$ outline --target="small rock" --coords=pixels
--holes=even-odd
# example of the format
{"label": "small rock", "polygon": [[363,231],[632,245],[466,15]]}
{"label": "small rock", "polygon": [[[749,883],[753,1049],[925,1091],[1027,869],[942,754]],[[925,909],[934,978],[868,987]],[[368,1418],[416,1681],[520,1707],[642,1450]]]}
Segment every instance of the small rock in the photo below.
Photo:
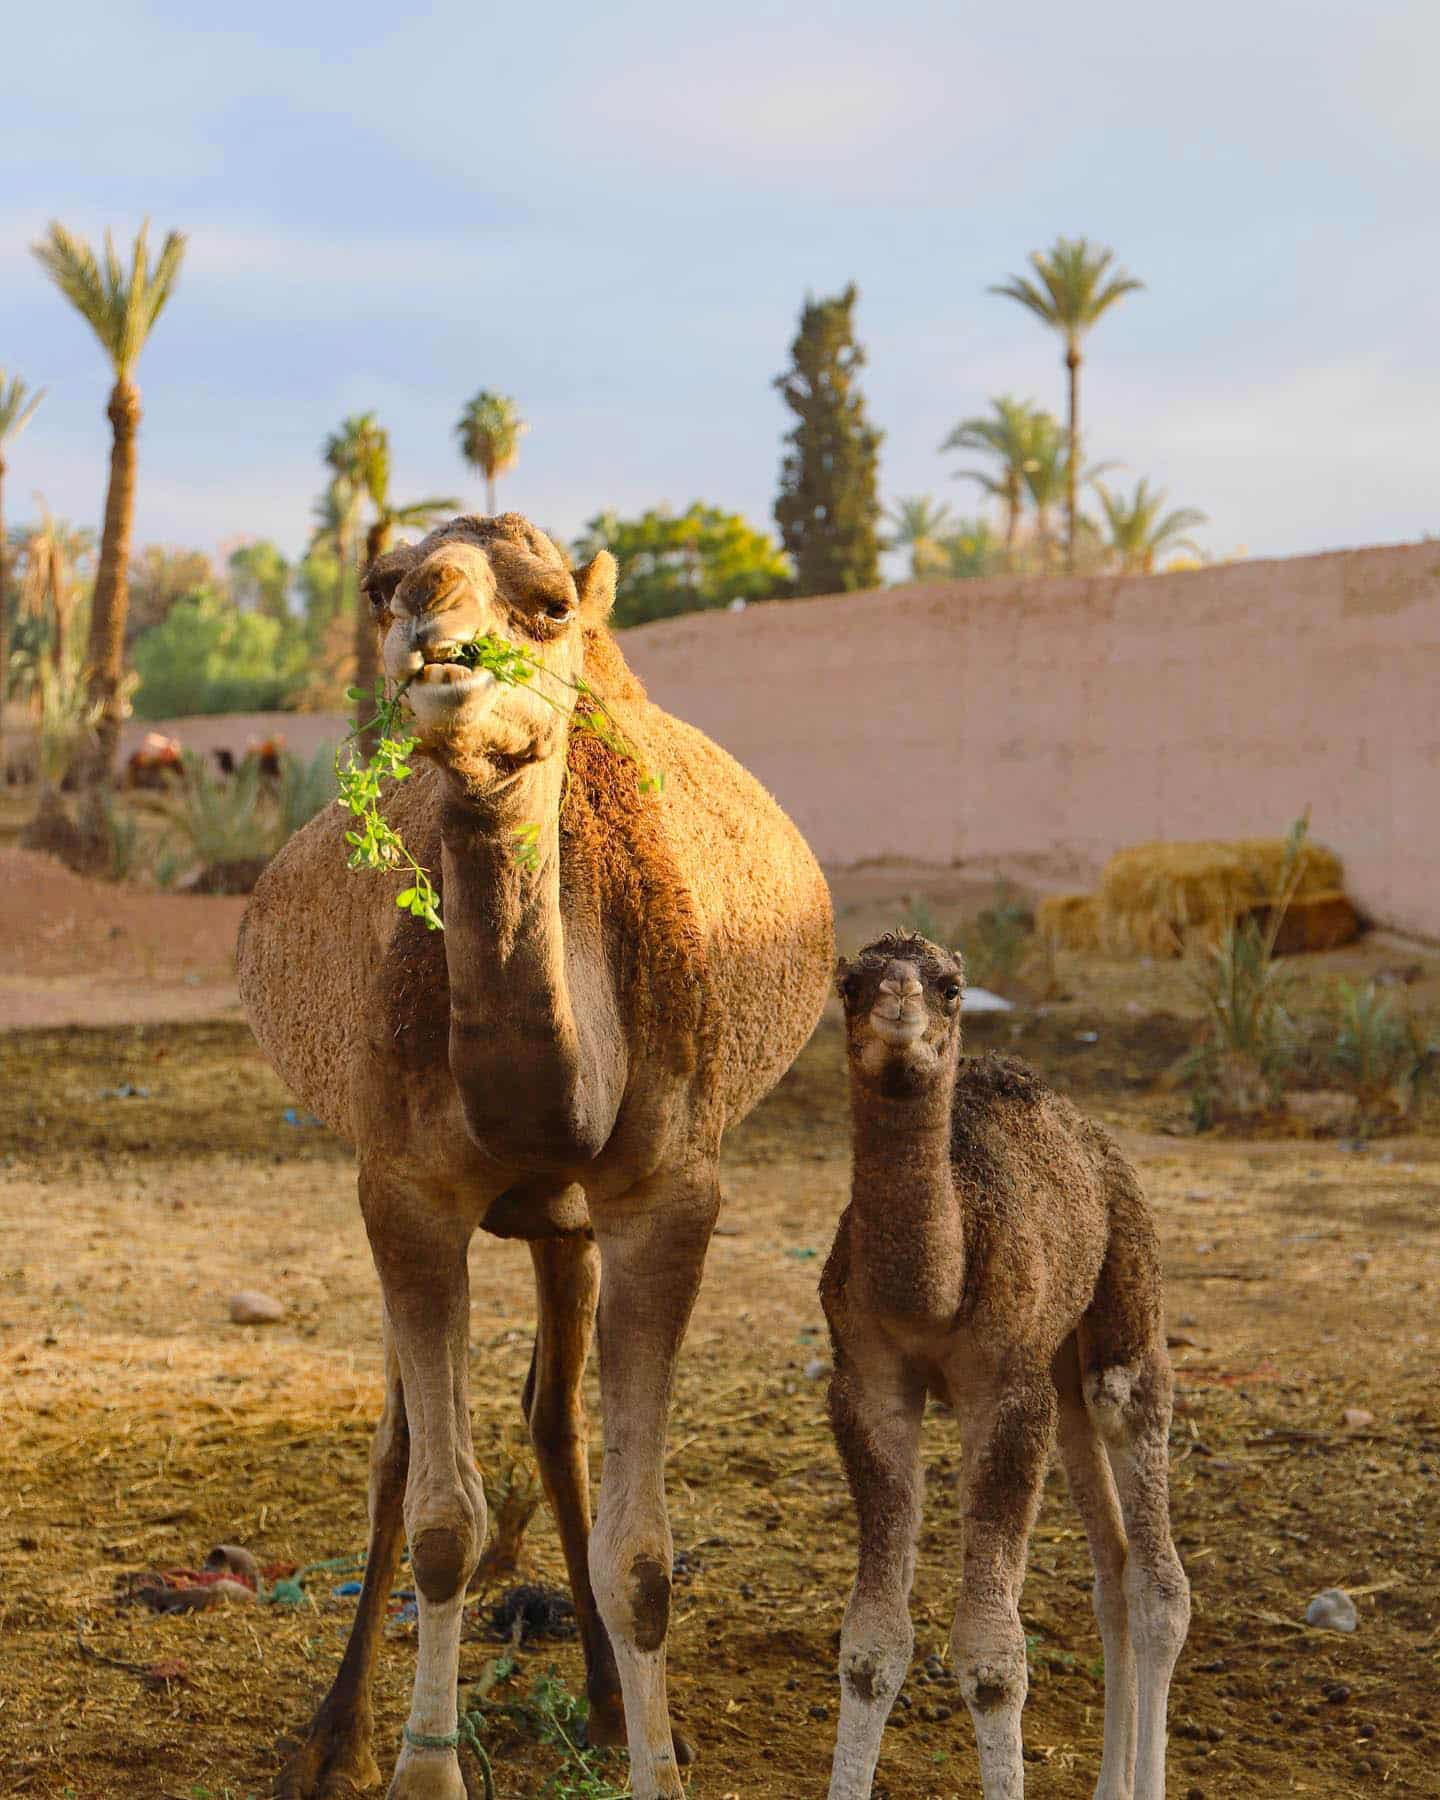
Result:
{"label": "small rock", "polygon": [[1184,1348],[1198,1348],[1198,1342],[1193,1336],[1180,1332],[1174,1332],[1167,1335],[1166,1341],[1167,1347],[1171,1349]]}
{"label": "small rock", "polygon": [[1358,1615],[1353,1601],[1343,1589],[1331,1588],[1318,1593],[1308,1604],[1305,1615],[1307,1623],[1318,1628],[1353,1633],[1358,1627]]}
{"label": "small rock", "polygon": [[804,1365],[803,1374],[807,1380],[819,1380],[829,1375],[830,1371],[830,1364],[826,1359],[816,1358],[810,1360]]}
{"label": "small rock", "polygon": [[1366,1409],[1353,1407],[1344,1409],[1342,1416],[1342,1423],[1348,1429],[1354,1430],[1367,1428],[1375,1423],[1375,1415]]}
{"label": "small rock", "polygon": [[277,1323],[283,1321],[286,1315],[286,1309],[283,1303],[271,1296],[255,1290],[244,1290],[231,1295],[228,1304],[231,1323],[250,1325]]}
{"label": "small rock", "polygon": [[1327,1703],[1335,1705],[1342,1705],[1348,1702],[1350,1698],[1350,1688],[1342,1683],[1328,1684],[1323,1691],[1323,1697]]}

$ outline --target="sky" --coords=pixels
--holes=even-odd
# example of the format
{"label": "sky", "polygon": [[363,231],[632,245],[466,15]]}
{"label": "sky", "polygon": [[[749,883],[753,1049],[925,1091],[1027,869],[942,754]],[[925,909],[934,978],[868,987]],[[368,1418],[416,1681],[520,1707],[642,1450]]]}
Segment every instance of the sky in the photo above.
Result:
{"label": "sky", "polygon": [[1145,476],[1211,520],[1196,536],[1215,555],[1278,555],[1417,538],[1440,528],[1439,111],[1433,99],[1440,19],[1434,0],[1123,0],[792,5],[736,0],[717,10],[658,3],[390,6],[254,0],[244,8],[70,0],[8,18],[6,99],[0,126],[0,365],[50,391],[8,458],[7,512],[23,519],[38,491],[59,515],[98,526],[105,478],[107,369],[97,343],[45,279],[28,248],[53,217],[82,232],[185,229],[190,240],[180,287],[145,351],[136,540],[215,547],[267,536],[293,554],[309,535],[324,436],[344,414],[373,409],[392,434],[395,497],[482,496],[453,445],[459,407],[481,386],[514,395],[531,428],[500,498],[568,539],[596,512],[705,500],[769,525],[786,414],[774,390],[803,300],[857,282],[867,405],[882,431],[882,498],[927,494],[973,514],[978,494],[937,447],[954,424],[1005,392],[1064,409],[1058,343],[1022,308],[985,292],[1061,233],[1100,240],[1146,285],[1102,320],[1089,341],[1082,398],[1086,459],[1118,459],[1117,485]]}

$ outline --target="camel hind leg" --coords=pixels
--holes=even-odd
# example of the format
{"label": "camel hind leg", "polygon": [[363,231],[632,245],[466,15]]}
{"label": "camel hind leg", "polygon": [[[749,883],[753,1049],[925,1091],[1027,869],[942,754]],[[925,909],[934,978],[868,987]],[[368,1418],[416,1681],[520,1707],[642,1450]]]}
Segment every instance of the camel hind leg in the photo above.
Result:
{"label": "camel hind leg", "polygon": [[1163,1334],[1158,1246],[1154,1225],[1133,1171],[1113,1146],[1107,1144],[1104,1174],[1110,1211],[1111,1237],[1094,1296],[1079,1333],[1084,1402],[1103,1440],[1115,1482],[1128,1546],[1123,1579],[1129,1634],[1135,1659],[1138,1712],[1134,1800],[1164,1800],[1166,1712],[1173,1669],[1189,1628],[1189,1587],[1170,1535],[1168,1462],[1173,1376]]}
{"label": "camel hind leg", "polygon": [[1130,1640],[1124,1579],[1127,1556],[1124,1528],[1112,1473],[1097,1425],[1084,1403],[1078,1345],[1073,1334],[1058,1354],[1053,1371],[1058,1397],[1058,1442],[1069,1489],[1085,1528],[1095,1574],[1093,1602],[1104,1653],[1105,1705],[1103,1755],[1093,1800],[1132,1800],[1136,1752],[1136,1681],[1134,1655]]}
{"label": "camel hind leg", "polygon": [[537,1290],[537,1334],[522,1403],[544,1490],[556,1522],[568,1571],[585,1659],[588,1703],[587,1734],[589,1744],[624,1747],[626,1741],[623,1705],[614,1652],[595,1602],[587,1559],[591,1523],[587,1420],[582,1391],[600,1288],[600,1255],[589,1234],[537,1240],[530,1245]]}

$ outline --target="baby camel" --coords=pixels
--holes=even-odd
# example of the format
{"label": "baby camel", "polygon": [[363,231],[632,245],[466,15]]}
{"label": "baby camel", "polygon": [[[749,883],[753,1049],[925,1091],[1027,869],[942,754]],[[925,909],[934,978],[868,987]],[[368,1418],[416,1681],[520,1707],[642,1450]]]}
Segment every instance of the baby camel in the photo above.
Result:
{"label": "baby camel", "polygon": [[1094,1600],[1106,1657],[1104,1748],[1095,1800],[1163,1800],[1168,1683],[1188,1626],[1189,1590],[1169,1530],[1167,1452],[1173,1379],[1163,1337],[1156,1232],[1133,1172],[1107,1135],[1010,1057],[960,1063],[961,962],[918,935],[885,935],[838,969],[850,1064],[854,1151],[853,1191],[821,1283],[835,1352],[829,1412],[859,1517],[859,1565],[841,1633],[841,1705],[829,1800],[864,1800],[870,1793],[884,1726],[914,1647],[908,1607],[921,1509],[919,1431],[927,1393],[951,1405],[963,1432],[961,1495],[965,1521],[962,1593],[951,1635],[951,1653],[977,1738],[986,1800],[1016,1800],[1024,1793],[1020,1714],[1027,1690],[1026,1652],[1018,1605],[1027,1548],[1055,1430],[1071,1490],[1083,1519],[1096,1572]]}

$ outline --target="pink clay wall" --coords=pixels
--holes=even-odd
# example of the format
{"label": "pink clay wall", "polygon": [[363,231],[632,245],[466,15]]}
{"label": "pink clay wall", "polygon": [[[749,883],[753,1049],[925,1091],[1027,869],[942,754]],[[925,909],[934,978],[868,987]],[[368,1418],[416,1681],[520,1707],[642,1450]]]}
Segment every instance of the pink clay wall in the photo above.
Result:
{"label": "pink clay wall", "polygon": [[848,864],[886,854],[935,863],[1060,852],[1097,867],[1116,847],[1143,840],[1281,833],[1308,801],[1315,834],[1344,857],[1350,893],[1377,921],[1440,939],[1440,543],[1234,564],[1153,578],[949,581],[671,620],[624,634],[625,652],[658,702],[712,734],[774,791],[826,863]]}

